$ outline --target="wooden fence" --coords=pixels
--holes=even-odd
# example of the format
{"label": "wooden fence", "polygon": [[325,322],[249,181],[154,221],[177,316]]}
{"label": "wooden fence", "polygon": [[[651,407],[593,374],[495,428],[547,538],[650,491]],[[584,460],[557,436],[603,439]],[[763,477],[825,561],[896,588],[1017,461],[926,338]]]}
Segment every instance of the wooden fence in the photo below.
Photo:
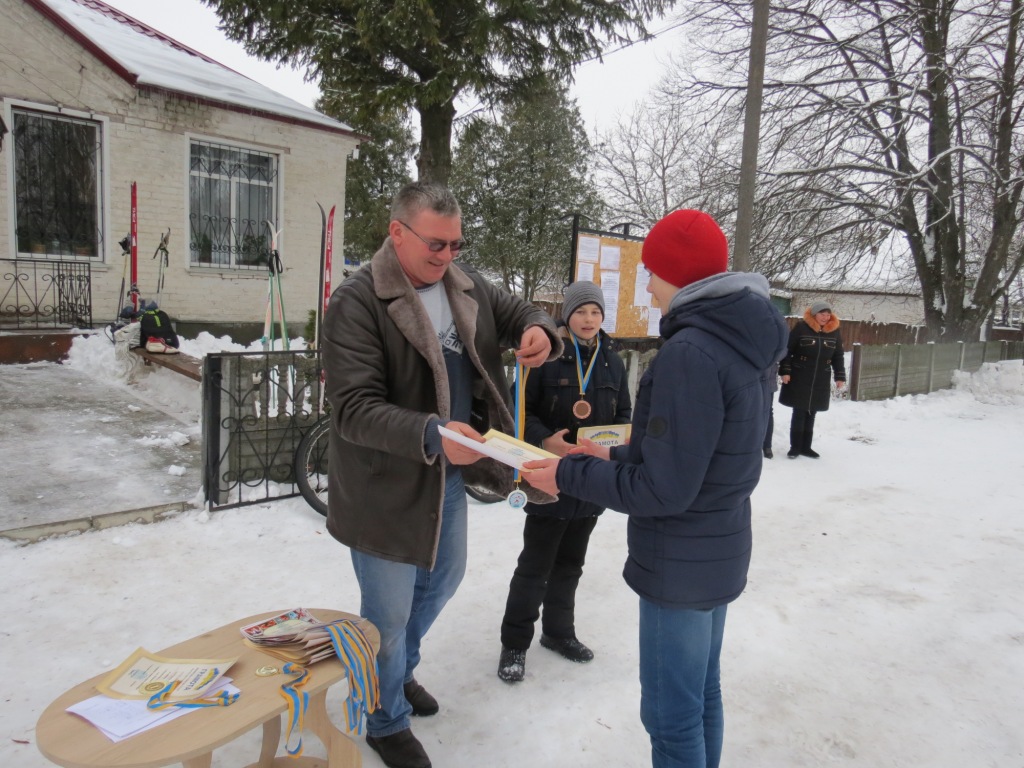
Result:
{"label": "wooden fence", "polygon": [[990,341],[986,342],[973,342],[910,344],[867,345],[856,343],[852,345],[852,359],[849,374],[849,395],[852,400],[879,400],[911,394],[924,394],[951,387],[954,373],[959,371],[976,372],[984,363],[1015,359],[1024,359],[1024,341]]}

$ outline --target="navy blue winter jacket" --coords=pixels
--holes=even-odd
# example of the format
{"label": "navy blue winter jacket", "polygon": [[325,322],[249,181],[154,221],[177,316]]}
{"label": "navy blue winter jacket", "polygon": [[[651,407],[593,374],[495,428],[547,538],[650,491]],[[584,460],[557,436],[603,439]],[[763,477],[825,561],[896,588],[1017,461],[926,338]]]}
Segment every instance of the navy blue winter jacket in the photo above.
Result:
{"label": "navy blue winter jacket", "polygon": [[573,454],[560,461],[556,479],[560,491],[628,514],[628,556],[623,575],[630,587],[645,599],[666,607],[705,609],[733,601],[744,590],[752,546],[750,497],[761,475],[762,449],[771,397],[768,370],[786,354],[788,328],[780,313],[769,302],[768,283],[761,275],[724,272],[688,286],[677,293],[659,327],[665,342],[639,383],[633,414],[631,443],[612,449],[611,461]]}

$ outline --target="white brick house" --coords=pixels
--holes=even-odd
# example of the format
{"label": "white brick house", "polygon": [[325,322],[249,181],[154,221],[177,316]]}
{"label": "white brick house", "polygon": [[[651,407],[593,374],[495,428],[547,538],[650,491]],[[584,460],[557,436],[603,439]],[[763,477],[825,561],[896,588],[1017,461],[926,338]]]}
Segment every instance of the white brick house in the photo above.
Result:
{"label": "white brick house", "polygon": [[119,242],[130,230],[130,183],[138,182],[138,284],[144,299],[156,295],[158,263],[153,257],[160,235],[170,227],[170,256],[158,302],[175,320],[193,323],[262,323],[267,291],[267,219],[283,230],[279,244],[285,268],[282,285],[291,332],[298,335],[317,299],[321,219],[316,203],[336,206],[335,251],[341,254],[346,163],[361,138],[347,126],[252,81],[96,0],[0,0],[0,115],[6,127],[0,158],[0,259],[82,261],[90,263],[94,325],[114,319],[125,262]]}

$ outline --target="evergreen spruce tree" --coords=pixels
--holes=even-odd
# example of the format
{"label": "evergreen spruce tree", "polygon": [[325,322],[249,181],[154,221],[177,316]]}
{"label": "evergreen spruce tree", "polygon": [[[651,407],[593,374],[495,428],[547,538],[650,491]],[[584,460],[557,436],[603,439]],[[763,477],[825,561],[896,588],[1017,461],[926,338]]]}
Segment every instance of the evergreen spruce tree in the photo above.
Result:
{"label": "evergreen spruce tree", "polygon": [[619,43],[631,35],[646,36],[645,23],[671,5],[675,0],[564,0],[556,3],[528,0],[391,0],[387,3],[364,0],[203,0],[217,12],[227,37],[243,44],[249,53],[266,60],[305,68],[310,79],[319,81],[324,93],[342,93],[354,111],[345,122],[362,123],[376,115],[415,108],[420,117],[419,178],[447,182],[451,166],[451,138],[457,97],[473,95],[489,102],[515,90],[539,72],[550,69],[566,75],[574,65],[601,53],[607,41]]}
{"label": "evergreen spruce tree", "polygon": [[602,205],[589,171],[591,151],[577,106],[568,97],[565,87],[549,79],[540,79],[531,90],[508,103],[500,115],[472,118],[461,132],[450,183],[463,208],[463,234],[472,243],[464,258],[513,292],[531,301],[543,290],[560,292],[568,280],[572,216],[578,212],[595,221],[601,216]]}

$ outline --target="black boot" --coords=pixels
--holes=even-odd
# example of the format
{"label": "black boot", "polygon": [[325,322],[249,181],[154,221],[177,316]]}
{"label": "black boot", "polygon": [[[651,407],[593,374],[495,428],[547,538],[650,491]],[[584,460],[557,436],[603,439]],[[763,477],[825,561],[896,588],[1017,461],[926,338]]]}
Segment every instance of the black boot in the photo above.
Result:
{"label": "black boot", "polygon": [[574,637],[564,638],[554,638],[542,633],[540,640],[540,645],[545,648],[552,650],[561,655],[568,660],[579,663],[586,663],[592,660],[594,655],[592,651]]}
{"label": "black boot", "polygon": [[803,438],[800,455],[816,459],[821,455],[814,451],[811,446],[813,438],[813,427],[809,428],[805,427],[803,434]]}
{"label": "black boot", "polygon": [[793,459],[797,458],[801,453],[803,444],[803,430],[791,427],[790,434],[790,448],[787,454],[788,458]]}
{"label": "black boot", "polygon": [[503,646],[500,654],[499,663],[497,674],[500,679],[508,683],[522,682],[525,676],[525,662],[526,650],[513,649]]}
{"label": "black boot", "polygon": [[421,744],[412,733],[410,728],[387,736],[377,737],[367,735],[366,742],[381,758],[385,765],[389,768],[431,768],[431,762]]}
{"label": "black boot", "polygon": [[415,716],[430,716],[436,714],[439,710],[439,706],[435,698],[420,684],[413,678],[412,680],[405,682],[403,687],[405,696],[412,707],[412,714]]}

